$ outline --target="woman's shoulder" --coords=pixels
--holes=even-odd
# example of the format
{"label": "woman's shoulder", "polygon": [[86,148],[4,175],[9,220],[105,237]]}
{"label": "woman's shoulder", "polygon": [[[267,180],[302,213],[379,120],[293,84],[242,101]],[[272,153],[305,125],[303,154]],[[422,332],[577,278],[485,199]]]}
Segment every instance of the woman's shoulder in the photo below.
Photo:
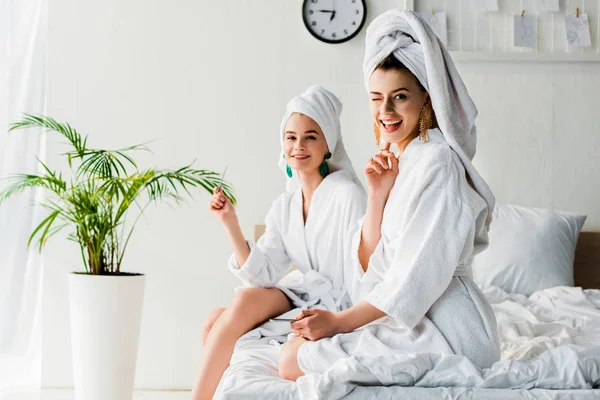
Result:
{"label": "woman's shoulder", "polygon": [[415,139],[415,153],[419,153],[417,157],[419,161],[431,163],[447,163],[452,161],[454,152],[448,143],[447,143],[439,129],[429,129],[429,140],[425,143],[419,138]]}
{"label": "woman's shoulder", "polygon": [[272,205],[271,207],[274,208],[281,207],[290,203],[296,193],[296,191],[292,192],[285,191],[278,196],[278,197],[273,200]]}
{"label": "woman's shoulder", "polygon": [[288,220],[291,212],[295,209],[301,207],[301,196],[297,197],[298,191],[290,192],[282,192],[277,198],[275,198],[272,202],[267,214],[265,221],[267,225],[271,224],[275,224],[281,228],[281,224]]}
{"label": "woman's shoulder", "polygon": [[435,176],[440,179],[447,179],[454,175],[459,174],[464,168],[458,155],[450,146],[443,137],[438,128],[429,130],[429,141],[425,143],[417,139],[415,150],[411,156],[412,167],[422,171],[423,174]]}

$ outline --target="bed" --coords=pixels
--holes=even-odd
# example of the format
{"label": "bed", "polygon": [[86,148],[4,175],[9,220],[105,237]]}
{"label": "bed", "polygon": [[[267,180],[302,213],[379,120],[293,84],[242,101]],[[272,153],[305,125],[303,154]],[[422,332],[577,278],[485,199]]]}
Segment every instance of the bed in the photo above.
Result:
{"label": "bed", "polygon": [[[351,360],[339,366],[335,365],[325,375],[303,377],[296,383],[280,379],[277,372],[277,361],[280,345],[277,340],[250,333],[238,341],[231,363],[218,388],[215,399],[395,399],[573,399],[600,398],[600,297],[600,232],[581,232],[578,237],[573,266],[575,287],[559,286],[537,291],[530,295],[512,294],[492,285],[482,288],[496,313],[502,346],[502,359],[488,370],[479,371],[461,356],[426,354],[409,355],[396,361],[392,366],[380,365],[379,371],[361,369],[360,360]],[[396,374],[396,383],[390,385],[385,379],[386,369],[392,368]],[[264,226],[256,226],[254,235],[258,238],[264,230]],[[405,377],[401,384],[397,383],[397,376]]]}

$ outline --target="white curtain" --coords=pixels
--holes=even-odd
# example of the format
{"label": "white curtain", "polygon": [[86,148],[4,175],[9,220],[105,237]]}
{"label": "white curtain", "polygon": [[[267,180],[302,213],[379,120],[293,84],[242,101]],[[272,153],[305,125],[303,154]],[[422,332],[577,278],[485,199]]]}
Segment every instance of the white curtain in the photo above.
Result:
{"label": "white curtain", "polygon": [[[42,259],[36,249],[27,250],[26,246],[29,235],[41,219],[43,210],[32,206],[42,194],[37,191],[29,191],[20,196],[0,205],[0,394],[15,388],[38,388],[41,380],[41,306]],[[0,178],[15,173],[33,173],[39,171],[36,158],[45,159],[45,144],[43,135],[34,130],[7,133],[9,125],[25,113],[45,115],[46,92],[47,4],[47,0],[0,0]],[[6,184],[0,181],[0,187]]]}

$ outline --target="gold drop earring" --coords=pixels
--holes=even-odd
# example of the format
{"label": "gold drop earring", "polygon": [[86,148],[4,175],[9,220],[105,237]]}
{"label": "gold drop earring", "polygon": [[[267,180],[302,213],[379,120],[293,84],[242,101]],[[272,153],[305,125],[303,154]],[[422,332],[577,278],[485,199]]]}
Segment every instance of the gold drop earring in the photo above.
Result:
{"label": "gold drop earring", "polygon": [[379,149],[380,144],[380,140],[381,134],[376,122],[373,123],[373,128],[376,144],[376,145]]}

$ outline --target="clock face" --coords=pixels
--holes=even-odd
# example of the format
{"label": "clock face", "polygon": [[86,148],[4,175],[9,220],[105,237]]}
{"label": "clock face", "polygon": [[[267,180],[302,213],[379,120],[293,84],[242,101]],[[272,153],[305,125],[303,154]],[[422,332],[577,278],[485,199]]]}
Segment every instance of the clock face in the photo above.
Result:
{"label": "clock face", "polygon": [[366,18],[366,7],[365,0],[304,0],[303,7],[303,18],[305,26],[313,36],[322,41],[328,43],[340,43],[345,42],[351,39],[359,33],[365,22]]}

